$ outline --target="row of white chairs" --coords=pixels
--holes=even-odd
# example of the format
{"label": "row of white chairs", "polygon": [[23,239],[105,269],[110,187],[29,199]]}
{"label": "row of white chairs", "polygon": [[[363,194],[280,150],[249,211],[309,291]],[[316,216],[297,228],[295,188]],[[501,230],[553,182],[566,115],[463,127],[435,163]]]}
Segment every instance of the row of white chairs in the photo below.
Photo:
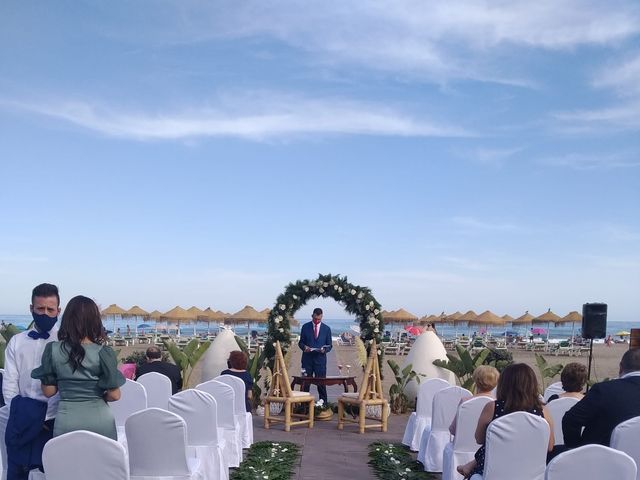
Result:
{"label": "row of white chairs", "polygon": [[[168,466],[173,465],[185,475],[187,466],[191,474],[187,478],[210,480],[228,480],[230,467],[238,466],[242,460],[242,448],[248,448],[253,442],[253,428],[251,414],[245,411],[245,387],[243,381],[234,376],[224,375],[198,385],[196,389],[186,390],[171,396],[171,383],[167,377],[154,372],[141,376],[138,383],[128,379],[121,389],[121,400],[110,403],[115,419],[119,442],[128,456],[127,471],[131,470],[131,478],[144,476],[145,480],[158,476],[172,478]],[[86,478],[86,472],[76,466],[62,448],[62,458],[68,458],[64,465],[57,466],[54,459],[59,455],[48,454],[54,472],[59,467],[72,468],[65,478]],[[0,435],[3,440],[9,407],[5,406],[0,411]],[[6,450],[4,441],[0,441],[3,471],[1,479],[6,478]],[[114,456],[106,456],[105,461],[115,462],[119,456],[118,449],[103,447]],[[100,437],[87,440],[87,445],[93,445],[102,440],[112,440]],[[60,442],[56,437],[50,447],[56,452]],[[33,472],[32,479],[45,478],[41,473]],[[167,444],[172,452],[178,452],[176,457],[166,452]],[[47,480],[63,477],[55,477],[47,471]],[[184,451],[185,460],[181,457],[180,451]],[[155,463],[148,458],[156,459]],[[68,438],[64,435],[58,438]]]}
{"label": "row of white chairs", "polygon": [[[492,397],[477,397],[460,404],[460,400],[471,396],[471,392],[452,385],[441,379],[430,379],[420,385],[416,410],[409,418],[402,442],[414,451],[418,451],[418,460],[422,462],[426,472],[443,472],[443,480],[457,480],[463,478],[456,470],[456,466],[464,464],[473,459],[475,453],[480,446],[475,439],[475,431],[480,414],[487,402],[494,401]],[[544,471],[549,430],[547,422],[538,417],[542,422],[530,419],[513,431],[518,432],[518,438],[511,439],[509,445],[519,445],[512,455],[508,454],[508,448],[501,448],[502,463],[508,465],[515,457],[521,465],[525,456],[532,461],[530,470]],[[640,417],[621,424],[612,437],[611,446],[627,453],[636,461],[640,462],[640,442],[633,442],[625,440],[631,437],[630,431],[636,434],[636,439],[640,437]],[[554,421],[555,445],[564,445],[562,430],[562,416],[579,400],[571,398],[561,398],[548,403],[548,409]],[[536,458],[527,452],[528,442],[536,438],[536,434],[526,435],[519,432],[529,425],[546,425],[546,441],[541,444],[543,456]],[[449,427],[455,418],[456,436],[450,436]],[[546,398],[557,392],[557,385],[545,394]],[[490,478],[505,478],[497,475]],[[545,437],[543,427],[541,438]],[[637,423],[637,429],[631,427]]]}

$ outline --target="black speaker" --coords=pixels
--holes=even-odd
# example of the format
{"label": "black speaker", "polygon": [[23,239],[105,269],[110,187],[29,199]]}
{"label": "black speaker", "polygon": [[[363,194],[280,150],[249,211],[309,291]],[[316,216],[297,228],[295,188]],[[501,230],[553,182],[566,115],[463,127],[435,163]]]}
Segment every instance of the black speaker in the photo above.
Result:
{"label": "black speaker", "polygon": [[588,339],[597,339],[606,337],[607,313],[607,304],[601,303],[585,303],[583,307],[582,334],[583,338]]}

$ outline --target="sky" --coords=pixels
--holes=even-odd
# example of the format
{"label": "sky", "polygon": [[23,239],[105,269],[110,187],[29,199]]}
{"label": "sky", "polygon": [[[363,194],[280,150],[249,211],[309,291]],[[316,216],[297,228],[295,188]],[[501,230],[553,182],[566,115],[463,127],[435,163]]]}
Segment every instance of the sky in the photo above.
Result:
{"label": "sky", "polygon": [[[602,2],[583,0],[421,2],[221,1],[160,0],[44,2],[9,0],[0,3],[0,314],[27,314],[32,287],[46,281],[60,286],[63,304],[78,293],[92,297],[100,304],[166,310],[178,304],[234,312],[249,304],[259,309],[270,307],[289,282],[328,273],[347,275],[352,283],[369,287],[384,309],[405,308],[418,315],[466,310],[541,314],[549,308],[562,316],[586,302],[608,302],[610,320],[637,321],[640,284],[640,4],[634,1]],[[335,301],[311,302],[301,313],[319,304],[331,318],[348,316]]]}

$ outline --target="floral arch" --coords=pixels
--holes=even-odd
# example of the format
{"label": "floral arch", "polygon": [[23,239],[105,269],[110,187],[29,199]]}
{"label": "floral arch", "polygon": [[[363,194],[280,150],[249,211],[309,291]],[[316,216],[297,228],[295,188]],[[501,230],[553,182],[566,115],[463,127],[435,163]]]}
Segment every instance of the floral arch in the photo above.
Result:
{"label": "floral arch", "polygon": [[[359,322],[361,331],[360,335],[368,351],[373,339],[379,344],[381,340],[384,329],[380,303],[374,298],[369,288],[351,284],[345,276],[326,274],[320,274],[316,280],[299,280],[288,285],[283,293],[278,296],[268,318],[268,336],[265,348],[266,361],[271,364],[275,355],[275,342],[279,340],[284,352],[291,347],[290,330],[290,321],[298,310],[310,300],[317,297],[332,298],[343,305],[347,313],[354,314]],[[379,349],[378,353],[380,362],[383,356]]]}

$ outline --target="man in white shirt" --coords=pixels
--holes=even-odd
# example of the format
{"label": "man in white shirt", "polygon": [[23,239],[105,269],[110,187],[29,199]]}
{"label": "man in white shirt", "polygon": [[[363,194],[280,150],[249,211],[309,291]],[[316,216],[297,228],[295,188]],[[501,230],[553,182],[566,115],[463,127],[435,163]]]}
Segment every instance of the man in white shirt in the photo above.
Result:
{"label": "man in white shirt", "polygon": [[58,394],[48,399],[43,393],[40,381],[31,378],[31,371],[41,365],[42,354],[47,343],[57,340],[57,330],[55,326],[60,309],[60,299],[57,286],[45,283],[33,288],[30,309],[33,319],[33,326],[30,330],[18,334],[11,338],[6,348],[5,355],[5,369],[2,387],[5,403],[10,406],[13,399],[18,396],[25,397],[47,403],[47,409],[45,421],[43,428],[46,434],[52,437],[53,429],[53,420],[56,416],[59,398]]}

